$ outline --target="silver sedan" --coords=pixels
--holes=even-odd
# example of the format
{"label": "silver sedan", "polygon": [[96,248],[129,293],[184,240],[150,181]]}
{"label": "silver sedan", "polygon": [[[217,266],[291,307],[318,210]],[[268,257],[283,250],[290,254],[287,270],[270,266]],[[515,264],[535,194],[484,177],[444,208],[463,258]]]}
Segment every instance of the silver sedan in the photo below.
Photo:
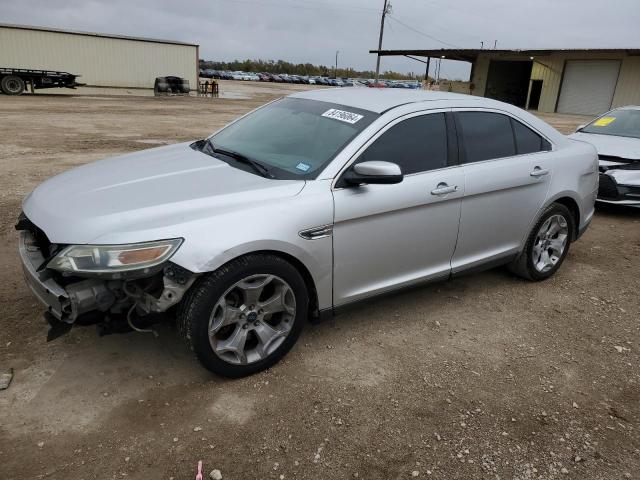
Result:
{"label": "silver sedan", "polygon": [[543,121],[510,105],[479,97],[398,89],[326,89],[295,94],[263,106],[203,140],[142,151],[91,163],[49,179],[27,196],[17,227],[21,234],[20,251],[28,285],[46,306],[51,338],[66,332],[76,323],[123,321],[133,330],[146,330],[158,312],[175,318],[182,334],[206,369],[231,377],[244,376],[269,367],[291,349],[307,319],[330,316],[349,304],[420,283],[444,280],[471,271],[507,264],[515,274],[532,281],[546,280],[560,268],[571,245],[585,231],[593,215],[598,183],[598,158],[592,145],[567,139]]}

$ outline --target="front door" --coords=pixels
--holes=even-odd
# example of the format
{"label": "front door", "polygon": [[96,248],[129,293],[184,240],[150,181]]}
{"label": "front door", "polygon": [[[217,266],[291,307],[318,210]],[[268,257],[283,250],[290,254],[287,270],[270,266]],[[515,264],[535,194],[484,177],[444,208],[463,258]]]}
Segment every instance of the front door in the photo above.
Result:
{"label": "front door", "polygon": [[371,141],[356,161],[382,160],[397,163],[406,176],[401,183],[393,185],[368,185],[334,189],[334,305],[338,306],[379,293],[423,280],[446,277],[450,274],[450,262],[456,245],[462,197],[464,193],[464,175],[462,167],[451,166],[447,135],[447,125],[444,112],[417,115],[397,121]]}

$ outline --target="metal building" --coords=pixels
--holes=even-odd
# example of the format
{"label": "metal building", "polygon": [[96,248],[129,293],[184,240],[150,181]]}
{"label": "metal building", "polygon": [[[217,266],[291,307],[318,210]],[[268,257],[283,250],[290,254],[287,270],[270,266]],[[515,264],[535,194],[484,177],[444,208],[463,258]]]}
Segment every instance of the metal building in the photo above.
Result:
{"label": "metal building", "polygon": [[153,88],[155,78],[161,76],[176,76],[188,79],[193,89],[197,85],[198,67],[198,45],[173,41],[54,29],[20,25],[0,24],[0,67],[66,71],[72,73],[81,75],[78,81],[89,86],[139,88]]}
{"label": "metal building", "polygon": [[633,104],[640,105],[640,49],[569,49],[547,50],[488,50],[466,49],[438,49],[434,50],[396,50],[370,51],[384,56],[399,55],[410,57],[442,58],[470,62],[472,66],[468,93],[508,102],[523,108],[548,112],[595,115],[615,107]]}

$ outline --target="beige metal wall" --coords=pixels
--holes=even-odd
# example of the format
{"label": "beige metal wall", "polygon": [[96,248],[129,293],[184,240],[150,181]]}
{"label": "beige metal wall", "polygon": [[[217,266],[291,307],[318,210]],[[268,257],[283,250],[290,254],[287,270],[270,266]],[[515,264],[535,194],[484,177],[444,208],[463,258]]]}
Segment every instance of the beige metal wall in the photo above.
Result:
{"label": "beige metal wall", "polygon": [[616,89],[613,100],[613,107],[618,107],[628,105],[640,105],[640,57],[625,57],[622,64]]}
{"label": "beige metal wall", "polygon": [[136,40],[102,37],[35,30],[15,29],[0,26],[0,67],[5,67],[59,70],[82,75],[77,81],[93,86],[143,88],[152,88],[156,77],[173,75],[189,79],[192,89],[197,83],[197,46],[158,43]]}
{"label": "beige metal wall", "polygon": [[[531,80],[543,80],[542,91],[539,106],[539,111],[546,112],[555,112],[557,101],[560,91],[566,60],[622,60],[620,73],[613,100],[612,107],[634,104],[640,106],[640,57],[626,56],[622,53],[618,54],[579,52],[570,53],[559,52],[546,56],[535,57],[531,75]],[[475,85],[474,95],[484,96],[491,55],[487,53],[479,56],[475,66],[472,81]],[[496,57],[497,60],[529,60],[529,57],[513,55]]]}
{"label": "beige metal wall", "polygon": [[554,112],[556,107],[557,99],[559,94],[565,62],[565,58],[560,55],[550,55],[552,56],[535,58],[532,69],[531,80],[543,80],[538,110],[542,112]]}

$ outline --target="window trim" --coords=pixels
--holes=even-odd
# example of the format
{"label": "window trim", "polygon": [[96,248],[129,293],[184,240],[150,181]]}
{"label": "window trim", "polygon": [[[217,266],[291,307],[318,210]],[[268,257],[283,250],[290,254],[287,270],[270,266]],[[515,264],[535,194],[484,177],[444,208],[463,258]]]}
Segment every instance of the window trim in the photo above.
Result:
{"label": "window trim", "polygon": [[[455,130],[455,123],[451,108],[441,108],[430,110],[424,110],[408,113],[392,119],[382,126],[366,140],[350,158],[344,164],[332,180],[331,187],[332,191],[339,190],[352,187],[342,187],[337,185],[342,177],[346,172],[360,157],[366,150],[372,144],[385,133],[396,125],[404,121],[412,118],[434,114],[444,114],[447,137],[447,166],[440,168],[404,175],[404,177],[410,177],[449,169],[459,167],[463,165],[459,160],[459,142],[457,134]],[[358,137],[352,140],[356,141]]]}
{"label": "window trim", "polygon": [[[514,115],[507,111],[493,108],[474,108],[456,107],[452,109],[452,114],[455,122],[458,144],[460,165],[470,165],[503,160],[531,155],[535,155],[543,153],[548,153],[556,150],[556,146],[554,142],[537,129],[522,119]],[[474,162],[466,162],[466,146],[463,136],[463,130],[459,118],[459,113],[464,113],[467,112],[493,113],[505,116],[509,119],[514,143],[514,148],[516,154],[510,156],[486,159]],[[549,143],[552,149],[520,154],[517,153],[517,142],[515,136],[515,131],[512,122],[517,121],[534,132]]]}

